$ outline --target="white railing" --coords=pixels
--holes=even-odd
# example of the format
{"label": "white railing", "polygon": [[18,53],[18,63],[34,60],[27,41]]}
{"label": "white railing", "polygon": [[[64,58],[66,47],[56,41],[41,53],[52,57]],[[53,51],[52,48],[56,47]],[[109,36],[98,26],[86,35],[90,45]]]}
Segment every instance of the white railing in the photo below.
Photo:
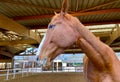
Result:
{"label": "white railing", "polygon": [[74,67],[76,68],[72,68],[66,67],[68,68],[63,68],[62,70],[58,69],[59,70],[52,69],[48,71],[43,71],[42,68],[25,68],[21,69],[23,68],[10,69],[4,70],[0,70],[0,78],[3,77],[4,77],[4,80],[14,79],[18,77],[16,76],[23,77],[36,74],[39,73],[43,73],[48,72],[52,73],[53,72],[83,72],[83,67],[79,68]]}
{"label": "white railing", "polygon": [[10,69],[4,70],[0,70],[0,79],[2,77],[6,78],[4,79],[7,80],[17,78],[15,77],[19,75],[20,77],[29,76],[27,75],[32,75],[37,72],[39,71],[40,73],[41,69],[39,68],[22,68],[24,69],[18,68],[20,69],[16,68],[18,69]]}

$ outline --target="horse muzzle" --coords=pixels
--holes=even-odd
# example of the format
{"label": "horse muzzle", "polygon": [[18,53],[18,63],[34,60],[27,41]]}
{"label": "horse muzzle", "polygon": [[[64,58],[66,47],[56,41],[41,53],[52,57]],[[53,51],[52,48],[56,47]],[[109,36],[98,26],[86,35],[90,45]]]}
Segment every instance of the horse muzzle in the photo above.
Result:
{"label": "horse muzzle", "polygon": [[47,64],[48,58],[43,58],[45,59],[39,60],[37,57],[37,62],[38,66],[43,67],[47,66]]}

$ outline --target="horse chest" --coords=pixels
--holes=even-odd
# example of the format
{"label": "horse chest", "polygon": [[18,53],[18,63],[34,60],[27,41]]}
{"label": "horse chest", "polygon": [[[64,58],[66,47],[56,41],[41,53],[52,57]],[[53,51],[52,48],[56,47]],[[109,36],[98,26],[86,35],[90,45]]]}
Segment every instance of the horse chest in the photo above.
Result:
{"label": "horse chest", "polygon": [[94,78],[89,78],[88,77],[87,82],[115,82],[108,76],[104,77],[96,78],[92,79]]}
{"label": "horse chest", "polygon": [[114,82],[111,78],[111,76],[107,75],[102,75],[100,80],[102,80],[99,82]]}
{"label": "horse chest", "polygon": [[101,72],[96,69],[92,63],[88,61],[88,63],[86,67],[86,71],[83,71],[87,73],[85,73],[86,81],[87,82],[116,82],[114,81],[113,81],[111,76],[105,72]]}
{"label": "horse chest", "polygon": [[111,76],[109,74],[96,72],[97,71],[91,70],[92,71],[88,70],[91,72],[87,72],[87,76],[86,74],[87,78],[87,82],[116,82],[114,81],[113,81]]}

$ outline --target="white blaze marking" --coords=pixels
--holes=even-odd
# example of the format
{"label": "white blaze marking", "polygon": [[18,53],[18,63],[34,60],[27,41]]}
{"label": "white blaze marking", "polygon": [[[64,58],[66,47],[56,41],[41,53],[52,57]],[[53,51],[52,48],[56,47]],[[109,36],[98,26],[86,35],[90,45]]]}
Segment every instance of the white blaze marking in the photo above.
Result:
{"label": "white blaze marking", "polygon": [[46,37],[46,34],[45,34],[40,44],[39,45],[38,49],[37,50],[36,56],[38,56],[40,53],[41,49],[43,45],[43,43]]}

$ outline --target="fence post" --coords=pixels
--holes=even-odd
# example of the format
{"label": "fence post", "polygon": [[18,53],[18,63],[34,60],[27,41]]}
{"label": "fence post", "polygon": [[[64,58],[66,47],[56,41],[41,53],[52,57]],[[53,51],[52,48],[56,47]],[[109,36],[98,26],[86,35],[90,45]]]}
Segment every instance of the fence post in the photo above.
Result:
{"label": "fence post", "polygon": [[36,74],[37,72],[37,66],[36,68]]}
{"label": "fence post", "polygon": [[9,78],[9,67],[7,71],[6,80],[10,79]]}
{"label": "fence post", "polygon": [[16,70],[17,69],[13,69],[13,80],[15,78]]}
{"label": "fence post", "polygon": [[34,70],[33,66],[31,69],[32,75],[33,75]]}
{"label": "fence post", "polygon": [[26,76],[28,76],[29,72],[29,68],[26,68]]}
{"label": "fence post", "polygon": [[22,73],[22,78],[24,76],[24,72],[22,67],[21,71]]}

